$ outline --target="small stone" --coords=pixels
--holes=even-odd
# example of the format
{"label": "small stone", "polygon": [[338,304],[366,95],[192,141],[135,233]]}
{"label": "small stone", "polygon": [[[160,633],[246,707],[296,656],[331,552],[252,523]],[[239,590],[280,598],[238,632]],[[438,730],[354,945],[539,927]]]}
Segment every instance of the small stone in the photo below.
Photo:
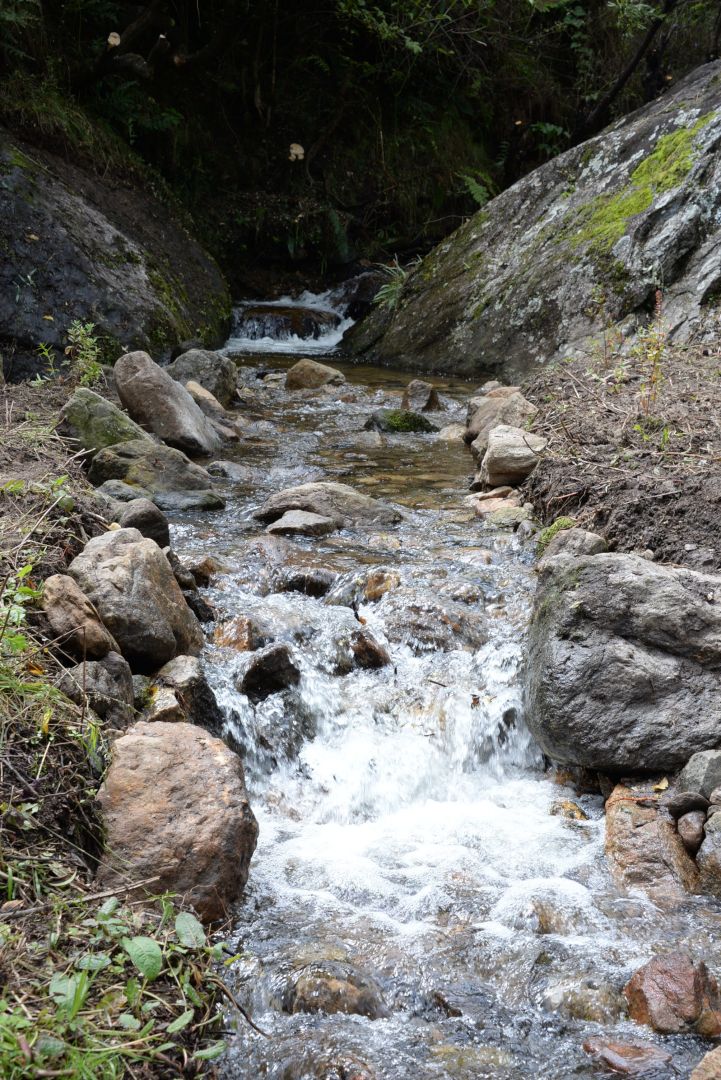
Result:
{"label": "small stone", "polygon": [[700,872],[702,890],[721,897],[721,812],[709,813],[704,828],[704,837],[696,856],[696,861]]}
{"label": "small stone", "polygon": [[588,816],[577,803],[570,800],[555,800],[551,806],[549,812],[552,816],[560,816],[572,820],[588,820]]}
{"label": "small stone", "polygon": [[373,1019],[387,1017],[390,1013],[385,1005],[380,988],[372,978],[347,963],[336,961],[328,961],[309,965],[298,973],[284,994],[283,1010],[288,1013],[357,1014]]}
{"label": "small stone", "polygon": [[134,718],[134,691],[133,678],[129,665],[119,653],[112,651],[99,661],[88,661],[64,671],[59,683],[59,689],[78,705],[85,704],[104,721],[108,728],[119,730],[127,728]]}
{"label": "small stone", "polygon": [[608,1042],[598,1039],[590,1039],[583,1043],[583,1050],[615,1073],[631,1076],[642,1075],[652,1069],[666,1065],[672,1060],[672,1055],[655,1047]]}
{"label": "small stone", "polygon": [[709,800],[710,804],[715,805],[721,805],[721,786],[715,788],[711,793]]}
{"label": "small stone", "polygon": [[549,541],[543,553],[543,558],[549,558],[561,553],[573,555],[593,555],[606,551],[607,547],[606,541],[598,534],[579,528],[569,528],[560,530]]}
{"label": "small stone", "polygon": [[707,750],[694,753],[679,775],[677,781],[678,791],[689,791],[701,794],[708,798],[714,789],[721,786],[721,750]]}
{"label": "small stone", "polygon": [[721,1001],[716,980],[711,976],[703,962],[695,963],[687,952],[672,952],[655,957],[637,971],[625,986],[623,992],[628,1002],[630,1019],[647,1025],[662,1034],[696,1033],[708,1038],[718,1037],[721,1032]]}
{"label": "small stone", "polygon": [[532,512],[525,507],[521,507],[510,505],[506,505],[496,509],[483,517],[487,527],[496,528],[515,528],[524,522],[530,520]]}
{"label": "small stone", "polygon": [[436,437],[438,441],[453,442],[463,442],[465,433],[465,425],[458,423],[454,423],[445,426],[437,433]]}
{"label": "small stone", "polygon": [[227,416],[225,408],[212,393],[197,382],[193,380],[189,380],[185,384],[186,389],[200,409],[205,415],[213,420],[222,420]]}
{"label": "small stone", "polygon": [[704,839],[704,826],[706,819],[705,811],[693,811],[679,817],[677,824],[677,829],[687,851],[693,856],[697,853]]}
{"label": "small stone", "polygon": [[166,514],[148,498],[138,498],[127,502],[118,520],[120,527],[125,528],[135,528],[145,537],[153,540],[162,548],[169,546],[170,542],[169,523]]}
{"label": "small stone", "polygon": [[379,409],[374,412],[364,425],[365,430],[372,430],[389,433],[437,433],[439,429],[422,414],[417,412],[401,409]]}
{"label": "small stone", "polygon": [[[474,511],[477,516],[485,519],[497,513],[517,509],[521,503],[517,495],[505,498],[498,498],[475,500],[473,504]],[[514,521],[514,515],[511,515],[511,521]]]}
{"label": "small stone", "polygon": [[310,359],[302,359],[290,368],[285,377],[285,386],[287,390],[314,389],[327,385],[340,385],[345,383],[345,377],[339,370]]}
{"label": "small stone", "polygon": [[437,411],[442,408],[438,393],[431,383],[414,378],[406,387],[403,395],[401,409],[418,412]]}
{"label": "small stone", "polygon": [[191,590],[183,590],[183,595],[190,610],[196,617],[200,623],[206,623],[215,621],[215,611],[211,604],[195,589]]}
{"label": "small stone", "polygon": [[192,559],[186,563],[187,569],[194,578],[197,587],[206,587],[210,584],[211,580],[221,569],[221,564],[215,557],[206,555]]}
{"label": "small stone", "polygon": [[[200,660],[192,656],[178,656],[162,667],[153,678],[150,689],[147,719],[153,721],[162,719],[186,721],[203,727],[215,735],[220,735],[223,725],[223,716],[213,692],[205,676]],[[164,710],[168,710],[168,716],[159,715]],[[173,701],[177,709],[177,716],[173,707]]]}
{"label": "small stone", "polygon": [[336,531],[337,527],[335,521],[322,515],[300,510],[288,511],[277,520],[267,526],[265,531],[270,534],[291,536],[298,535],[317,537],[324,536]]}
{"label": "small stone", "polygon": [[259,701],[274,693],[287,689],[298,684],[300,680],[300,671],[293,661],[289,647],[284,644],[271,644],[260,650],[255,654],[249,667],[237,683],[238,689],[252,701]]}
{"label": "small stone", "polygon": [[676,819],[694,811],[705,811],[709,805],[709,801],[706,797],[695,792],[685,791],[674,791],[664,796],[660,804]]}
{"label": "small stone", "polygon": [[481,467],[481,474],[487,486],[492,487],[505,484],[516,485],[524,481],[535,469],[541,453],[547,444],[546,439],[520,428],[502,424],[491,429],[488,435],[488,445]]}
{"label": "small stone", "polygon": [[253,470],[248,466],[235,462],[227,460],[216,460],[208,464],[207,469],[208,475],[221,477],[237,483],[245,483],[250,482],[253,478]]}
{"label": "small stone", "polygon": [[383,667],[390,663],[390,655],[387,649],[377,641],[370,631],[363,629],[354,634],[351,640],[351,647],[357,667],[367,669],[375,669]]}
{"label": "small stone", "polygon": [[336,579],[336,575],[332,572],[319,567],[292,569],[282,574],[275,585],[275,591],[282,592],[296,592],[316,598],[321,598],[329,592]]}
{"label": "small stone", "polygon": [[382,570],[371,571],[367,578],[364,587],[364,596],[366,601],[371,602],[375,602],[388,592],[400,586],[400,576],[397,572]]}

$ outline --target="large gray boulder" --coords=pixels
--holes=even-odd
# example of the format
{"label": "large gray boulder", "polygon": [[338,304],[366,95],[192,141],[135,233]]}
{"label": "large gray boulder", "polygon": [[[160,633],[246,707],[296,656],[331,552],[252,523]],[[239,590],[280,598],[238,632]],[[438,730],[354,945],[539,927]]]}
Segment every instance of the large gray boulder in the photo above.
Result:
{"label": "large gray boulder", "polygon": [[508,377],[542,363],[588,351],[589,345],[612,323],[631,333],[646,322],[659,282],[663,283],[664,315],[671,340],[687,341],[702,325],[710,337],[718,334],[718,313],[713,303],[721,283],[721,114],[717,106],[721,62],[715,61],[696,70],[652,103],[622,119],[591,140],[554,158],[499,195],[429,254],[409,276],[393,311],[378,306],[344,337],[344,347],[354,355],[417,371],[444,371],[468,375],[492,369]]}
{"label": "large gray boulder", "polygon": [[75,320],[93,323],[108,364],[129,348],[145,348],[157,355],[166,354],[182,339],[200,335],[210,346],[226,339],[230,317],[230,298],[219,268],[176,219],[171,204],[153,195],[149,184],[134,185],[128,169],[119,184],[116,170],[85,172],[77,155],[63,153],[61,158],[0,131],[0,175],[2,179],[2,209],[0,223],[0,331],[7,377],[16,382],[48,366],[36,347],[40,341],[54,349],[56,367],[64,358],[68,327]]}
{"label": "large gray boulder", "polygon": [[142,439],[151,442],[151,437],[125,413],[100,395],[85,387],[78,387],[63,407],[60,414],[59,430],[79,443],[89,454],[93,454],[102,448],[131,440]]}
{"label": "large gray boulder", "polygon": [[162,510],[181,510],[188,509],[211,510],[222,508],[226,501],[213,489],[212,479],[205,469],[189,460],[182,452],[150,440],[138,439],[108,447],[96,454],[89,471],[89,480],[112,497],[125,502],[148,498]]}
{"label": "large gray boulder", "polygon": [[83,551],[70,563],[69,572],[92,602],[134,672],[147,673],[155,670],[179,654],[198,655],[205,640],[200,624],[189,608],[172,572],[169,562],[155,541],[144,538],[137,529],[127,528],[111,531],[90,540]]}
{"label": "large gray boulder", "polygon": [[683,766],[696,751],[721,747],[721,578],[681,568],[658,565],[635,555],[603,553],[591,556],[560,555],[542,560],[529,635],[527,674],[527,724],[544,752],[556,762],[583,766],[611,773],[670,770]]}
{"label": "large gray boulder", "polygon": [[217,352],[200,349],[191,349],[181,355],[164,370],[174,379],[183,384],[192,381],[197,383],[211,394],[225,407],[231,404],[236,394],[237,366],[229,357]]}
{"label": "large gray boulder", "polygon": [[221,439],[212,425],[185,388],[156,364],[145,351],[125,353],[115,364],[115,383],[121,401],[132,417],[171,447],[193,454],[210,454],[221,445]]}
{"label": "large gray boulder", "polygon": [[289,511],[298,510],[313,513],[332,520],[340,528],[356,525],[391,524],[399,522],[402,518],[400,511],[388,504],[361,493],[348,485],[329,481],[320,481],[289,488],[272,496],[255,512],[254,517],[261,522],[268,523],[275,521]]}

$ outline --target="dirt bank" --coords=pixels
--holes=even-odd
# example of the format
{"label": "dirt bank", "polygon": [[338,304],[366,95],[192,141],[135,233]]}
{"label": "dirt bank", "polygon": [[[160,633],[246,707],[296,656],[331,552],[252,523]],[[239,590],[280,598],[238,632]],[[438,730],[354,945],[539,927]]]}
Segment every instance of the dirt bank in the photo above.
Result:
{"label": "dirt bank", "polygon": [[545,369],[526,385],[524,392],[540,409],[532,430],[549,439],[543,459],[525,487],[544,525],[563,516],[605,536],[611,548],[619,551],[650,550],[658,561],[684,564],[700,569],[721,569],[721,471],[721,344],[666,347],[661,329],[659,338],[649,337],[646,344],[625,358],[618,355],[614,341],[601,339],[593,355]]}

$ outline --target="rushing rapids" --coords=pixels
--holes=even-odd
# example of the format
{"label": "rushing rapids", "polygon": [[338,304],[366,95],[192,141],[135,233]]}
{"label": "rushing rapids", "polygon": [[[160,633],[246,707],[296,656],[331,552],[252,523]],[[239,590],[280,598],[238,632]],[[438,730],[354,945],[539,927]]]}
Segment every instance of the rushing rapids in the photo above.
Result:
{"label": "rushing rapids", "polygon": [[[472,463],[463,444],[427,435],[379,435],[362,430],[373,409],[397,405],[406,378],[364,367],[347,370],[348,384],[328,392],[288,394],[279,378],[260,384],[258,358],[240,355],[250,418],[225,510],[200,521],[189,516],[175,525],[173,543],[180,553],[213,553],[222,570],[207,591],[220,627],[205,654],[206,669],[226,717],[227,734],[242,750],[260,837],[246,896],[230,939],[238,958],[226,973],[235,994],[267,1037],[229,1016],[234,1033],[220,1072],[227,1078],[402,1080],[413,1078],[561,1078],[599,1075],[582,1043],[597,1038],[671,1050],[683,1076],[704,1050],[696,1038],[661,1039],[625,1020],[620,989],[632,972],[661,946],[688,945],[715,964],[720,916],[705,898],[667,912],[642,896],[619,895],[605,866],[603,803],[599,794],[579,794],[544,764],[524,725],[520,686],[525,632],[534,585],[533,544],[507,531],[485,530],[463,502]],[[342,481],[399,506],[405,514],[400,526],[346,530],[323,538],[290,540],[267,536],[252,514],[267,496],[289,486],[322,478]],[[248,628],[261,639],[288,642],[301,675],[298,685],[253,703],[235,687],[253,655],[247,651]],[[391,663],[375,670],[348,663],[347,634],[361,624],[390,652]],[[441,381],[442,424],[461,419],[472,386]],[[299,592],[292,583],[320,570],[323,584]],[[672,1076],[661,1064],[645,1076]]]}

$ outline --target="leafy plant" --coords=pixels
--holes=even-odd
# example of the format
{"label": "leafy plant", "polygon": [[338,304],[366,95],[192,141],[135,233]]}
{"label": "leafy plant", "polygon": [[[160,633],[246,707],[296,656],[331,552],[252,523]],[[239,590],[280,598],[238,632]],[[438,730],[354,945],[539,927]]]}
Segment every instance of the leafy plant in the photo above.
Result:
{"label": "leafy plant", "polygon": [[409,270],[400,265],[396,256],[391,264],[379,264],[378,267],[387,279],[381,286],[375,296],[374,303],[379,306],[393,312],[397,305],[404,286],[409,276]]}
{"label": "leafy plant", "polygon": [[460,179],[462,180],[468,192],[478,207],[481,208],[490,200],[491,196],[490,190],[487,182],[482,182],[488,178],[484,176],[483,180],[479,180],[472,176],[467,174],[459,174]]}
{"label": "leafy plant", "polygon": [[668,341],[668,328],[663,316],[662,307],[663,299],[661,289],[656,289],[655,294],[654,312],[650,324],[638,332],[637,343],[634,347],[633,354],[640,363],[644,376],[641,387],[640,404],[641,413],[648,417],[656,403],[660,387],[663,380],[663,363],[666,353]]}
{"label": "leafy plant", "polygon": [[99,382],[103,373],[102,364],[100,358],[101,352],[98,340],[94,333],[95,323],[83,323],[76,319],[69,326],[67,336],[69,343],[65,350],[65,354],[68,358],[72,374],[76,377],[82,386],[92,386]]}

